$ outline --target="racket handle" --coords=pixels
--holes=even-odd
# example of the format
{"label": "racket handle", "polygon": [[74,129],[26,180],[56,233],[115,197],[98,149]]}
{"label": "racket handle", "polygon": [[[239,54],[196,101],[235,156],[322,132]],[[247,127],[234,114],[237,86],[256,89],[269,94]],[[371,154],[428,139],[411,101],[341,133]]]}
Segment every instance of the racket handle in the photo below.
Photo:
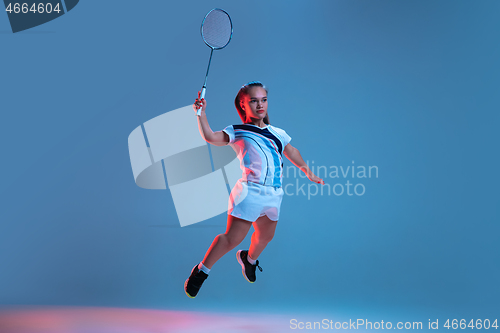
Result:
{"label": "racket handle", "polygon": [[[206,88],[204,85],[201,92],[200,100],[204,98],[205,94]],[[201,111],[202,107],[200,107],[197,111],[197,116],[200,116],[201,115]]]}

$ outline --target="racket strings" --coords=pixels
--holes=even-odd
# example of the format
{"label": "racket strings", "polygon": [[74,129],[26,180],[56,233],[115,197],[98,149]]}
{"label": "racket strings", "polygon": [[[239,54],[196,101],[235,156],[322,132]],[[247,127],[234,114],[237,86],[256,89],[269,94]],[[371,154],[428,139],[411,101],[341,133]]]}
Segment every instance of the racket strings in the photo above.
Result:
{"label": "racket strings", "polygon": [[219,49],[225,47],[229,42],[231,38],[232,28],[231,22],[229,16],[224,12],[220,10],[212,10],[206,17],[203,24],[202,29],[202,35],[206,43],[211,47],[215,49]]}

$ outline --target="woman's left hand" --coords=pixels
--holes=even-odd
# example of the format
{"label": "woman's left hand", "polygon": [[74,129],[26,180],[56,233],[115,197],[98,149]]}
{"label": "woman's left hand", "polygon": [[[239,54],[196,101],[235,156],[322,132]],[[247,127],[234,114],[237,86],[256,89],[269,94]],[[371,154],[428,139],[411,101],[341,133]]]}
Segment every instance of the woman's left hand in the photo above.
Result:
{"label": "woman's left hand", "polygon": [[325,184],[324,180],[317,176],[313,174],[314,175],[312,175],[308,177],[310,181],[324,185]]}

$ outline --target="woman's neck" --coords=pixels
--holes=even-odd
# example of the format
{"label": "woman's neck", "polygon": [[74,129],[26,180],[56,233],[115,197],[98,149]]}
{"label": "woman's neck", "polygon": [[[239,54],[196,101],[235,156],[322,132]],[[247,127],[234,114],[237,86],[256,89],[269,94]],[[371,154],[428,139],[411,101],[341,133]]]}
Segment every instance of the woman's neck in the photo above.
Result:
{"label": "woman's neck", "polygon": [[247,124],[251,124],[259,127],[262,128],[268,125],[264,123],[263,119],[253,120],[251,118],[251,120],[247,122]]}

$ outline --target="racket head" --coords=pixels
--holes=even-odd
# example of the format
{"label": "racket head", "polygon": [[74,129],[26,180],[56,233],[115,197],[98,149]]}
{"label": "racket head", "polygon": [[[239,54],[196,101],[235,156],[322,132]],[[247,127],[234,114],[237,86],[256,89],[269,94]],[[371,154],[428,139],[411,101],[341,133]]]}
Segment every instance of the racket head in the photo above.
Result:
{"label": "racket head", "polygon": [[231,40],[233,31],[231,18],[227,12],[219,8],[215,8],[210,10],[204,18],[200,29],[201,35],[206,45],[215,50],[221,49],[225,47]]}

